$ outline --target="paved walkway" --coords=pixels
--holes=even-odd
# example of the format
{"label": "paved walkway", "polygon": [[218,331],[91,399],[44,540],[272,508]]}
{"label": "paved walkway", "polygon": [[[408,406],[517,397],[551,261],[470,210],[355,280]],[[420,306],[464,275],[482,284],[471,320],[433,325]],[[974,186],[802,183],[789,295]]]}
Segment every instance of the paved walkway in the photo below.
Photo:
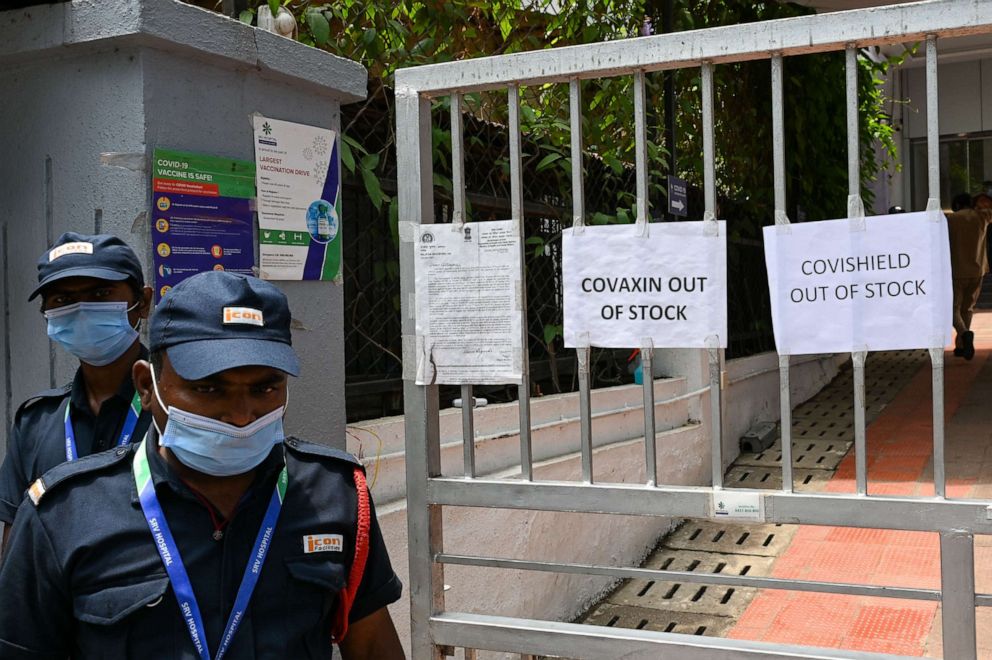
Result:
{"label": "paved walkway", "polygon": [[[768,590],[759,593],[749,604],[727,637],[918,656],[941,657],[940,610],[936,603]],[[865,529],[801,526],[770,569],[774,577],[939,589],[939,546],[937,534]],[[981,313],[974,318],[977,354],[971,362],[945,354],[946,473],[948,497],[992,499],[992,322],[992,313]],[[925,365],[868,427],[868,494],[933,495],[932,466],[931,372]],[[976,585],[979,593],[992,593],[992,537],[976,537]],[[853,452],[842,461],[833,477],[821,487],[828,492],[855,492],[855,468]],[[992,659],[992,608],[978,608],[978,656]]]}

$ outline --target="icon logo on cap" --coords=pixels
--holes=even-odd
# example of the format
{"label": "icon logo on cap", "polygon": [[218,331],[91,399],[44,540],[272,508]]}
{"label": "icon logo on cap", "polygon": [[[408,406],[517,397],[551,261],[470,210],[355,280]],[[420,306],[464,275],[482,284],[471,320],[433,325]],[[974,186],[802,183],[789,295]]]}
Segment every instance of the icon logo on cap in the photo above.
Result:
{"label": "icon logo on cap", "polygon": [[70,242],[53,248],[49,253],[49,263],[57,259],[68,254],[93,254],[93,245],[89,242]]}
{"label": "icon logo on cap", "polygon": [[264,326],[264,322],[262,312],[258,309],[242,307],[225,307],[223,311],[224,319],[223,324],[246,324],[260,326]]}

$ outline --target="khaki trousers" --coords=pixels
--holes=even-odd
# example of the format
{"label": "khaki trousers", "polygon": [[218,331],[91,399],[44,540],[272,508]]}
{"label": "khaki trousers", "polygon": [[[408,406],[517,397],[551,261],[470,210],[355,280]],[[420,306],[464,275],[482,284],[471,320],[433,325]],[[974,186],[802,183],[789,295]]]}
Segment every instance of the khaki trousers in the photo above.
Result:
{"label": "khaki trousers", "polygon": [[974,309],[979,297],[983,278],[953,278],[953,324],[958,336],[970,329]]}

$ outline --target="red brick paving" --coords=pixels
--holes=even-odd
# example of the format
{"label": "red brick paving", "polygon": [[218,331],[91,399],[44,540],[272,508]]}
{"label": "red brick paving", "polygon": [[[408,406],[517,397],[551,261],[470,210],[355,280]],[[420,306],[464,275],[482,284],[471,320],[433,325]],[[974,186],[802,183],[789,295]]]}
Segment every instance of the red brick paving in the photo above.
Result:
{"label": "red brick paving", "polygon": [[[939,604],[931,602],[772,590],[764,590],[752,601],[727,637],[914,656],[940,652],[939,629],[931,636]],[[772,568],[773,577],[935,589],[940,587],[939,539],[935,533],[802,526]],[[925,366],[867,429],[868,469],[868,491],[870,495],[933,496],[932,467],[931,370]],[[977,356],[969,363],[945,353],[945,420],[953,419],[992,350],[992,314],[979,314],[975,319]],[[978,483],[988,450],[952,440],[949,433],[947,444],[948,468],[947,497],[989,497],[989,485]],[[856,492],[854,451],[841,462],[833,478],[824,487],[825,492]],[[976,540],[976,561],[979,589],[992,583],[992,545]],[[984,641],[980,632],[980,652]]]}

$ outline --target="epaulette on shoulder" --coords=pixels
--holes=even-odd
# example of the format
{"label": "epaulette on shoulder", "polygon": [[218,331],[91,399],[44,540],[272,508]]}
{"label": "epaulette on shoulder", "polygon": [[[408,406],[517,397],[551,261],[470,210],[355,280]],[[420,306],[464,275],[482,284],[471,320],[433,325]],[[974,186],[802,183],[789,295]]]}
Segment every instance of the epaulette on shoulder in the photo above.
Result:
{"label": "epaulette on shoulder", "polygon": [[73,461],[63,463],[47,471],[29,487],[27,494],[37,507],[45,494],[80,476],[98,471],[119,463],[127,458],[131,453],[128,447],[119,447],[115,449],[89,455]]}
{"label": "epaulette on shoulder", "polygon": [[71,393],[72,385],[70,382],[60,387],[46,390],[37,393],[31,396],[21,403],[17,409],[15,415],[19,415],[30,407],[47,399],[63,399]]}
{"label": "epaulette on shoulder", "polygon": [[346,462],[352,465],[364,468],[363,464],[359,460],[349,453],[329,447],[325,445],[310,442],[293,437],[285,438],[284,444],[291,449],[301,453],[326,457]]}

